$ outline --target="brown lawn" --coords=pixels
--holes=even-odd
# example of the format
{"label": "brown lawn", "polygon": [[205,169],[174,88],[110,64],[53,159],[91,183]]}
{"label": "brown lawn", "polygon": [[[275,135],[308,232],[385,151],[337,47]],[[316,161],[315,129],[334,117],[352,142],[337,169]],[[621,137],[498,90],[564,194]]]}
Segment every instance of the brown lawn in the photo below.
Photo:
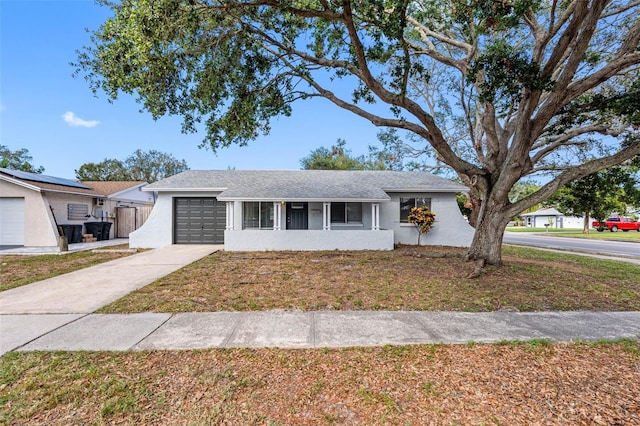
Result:
{"label": "brown lawn", "polygon": [[272,252],[251,253],[218,252],[155,282],[104,308],[100,312],[179,312],[267,310],[271,309],[302,310],[455,310],[459,311],[534,310],[640,310],[640,266],[626,263],[512,247],[504,248],[504,268],[491,267],[478,279],[467,279],[473,265],[463,261],[464,249],[439,247],[401,247],[394,251],[346,252]]}
{"label": "brown lawn", "polygon": [[482,345],[430,345],[394,347],[314,350],[244,349],[186,352],[114,353],[11,353],[0,359],[0,424],[43,425],[85,424],[89,425],[144,424],[193,425],[543,425],[640,425],[640,345],[636,342],[597,345],[575,344],[552,344],[541,342]]}

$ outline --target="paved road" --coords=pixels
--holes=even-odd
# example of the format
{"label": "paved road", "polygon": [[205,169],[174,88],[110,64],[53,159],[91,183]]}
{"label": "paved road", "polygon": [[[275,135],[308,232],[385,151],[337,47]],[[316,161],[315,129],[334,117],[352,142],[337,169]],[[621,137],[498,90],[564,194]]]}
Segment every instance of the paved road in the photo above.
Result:
{"label": "paved road", "polygon": [[505,232],[503,242],[507,243],[516,244],[528,245],[540,247],[567,250],[571,250],[594,253],[604,254],[612,256],[627,256],[640,258],[640,244],[633,242],[624,242],[595,240],[575,238],[557,237],[537,234]]}

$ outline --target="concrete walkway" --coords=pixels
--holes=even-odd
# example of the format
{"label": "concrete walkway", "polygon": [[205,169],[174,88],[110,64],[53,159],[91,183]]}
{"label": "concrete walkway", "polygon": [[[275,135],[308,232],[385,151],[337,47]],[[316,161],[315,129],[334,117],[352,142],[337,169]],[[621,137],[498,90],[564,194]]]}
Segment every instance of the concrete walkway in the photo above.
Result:
{"label": "concrete walkway", "polygon": [[11,350],[27,351],[38,350],[101,350],[114,351],[137,350],[168,350],[249,347],[311,348],[446,343],[491,342],[511,340],[549,339],[556,341],[638,338],[640,334],[640,312],[560,312],[526,313],[499,312],[493,313],[370,311],[326,311],[310,312],[288,311],[270,311],[266,312],[228,312],[172,314],[158,313],[145,313],[121,315],[104,314],[20,315],[0,315],[2,329],[1,354]]}
{"label": "concrete walkway", "polygon": [[222,248],[216,245],[174,245],[129,256],[27,285],[8,290],[0,293],[0,314],[34,314],[55,313],[66,314],[73,313],[88,314],[154,281]]}
{"label": "concrete walkway", "polygon": [[531,313],[498,312],[490,313],[380,311],[324,311],[312,312],[290,311],[189,313],[146,313],[119,315],[92,313],[97,309],[153,281],[219,249],[219,246],[201,246],[179,245],[145,252],[0,293],[0,355],[12,350],[116,350],[195,349],[241,347],[317,348],[322,347],[373,346],[396,344],[489,342],[504,340],[549,339],[556,341],[638,338],[640,334],[640,312],[553,312]]}

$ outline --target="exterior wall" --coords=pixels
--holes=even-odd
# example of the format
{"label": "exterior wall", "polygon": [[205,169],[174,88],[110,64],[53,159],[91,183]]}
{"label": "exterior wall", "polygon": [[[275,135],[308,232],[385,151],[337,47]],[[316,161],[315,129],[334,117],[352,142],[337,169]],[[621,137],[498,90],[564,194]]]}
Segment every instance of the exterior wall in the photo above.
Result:
{"label": "exterior wall", "polygon": [[[129,245],[133,248],[157,248],[173,244],[173,198],[178,197],[215,197],[220,193],[216,192],[175,192],[173,193],[160,193],[149,217],[145,223],[140,228],[129,235]],[[235,220],[236,226],[241,223],[241,215],[239,218],[238,206],[236,202]]]}
{"label": "exterior wall", "polygon": [[[309,230],[322,230],[322,226],[323,216],[322,211],[323,207],[323,203],[315,202],[310,202],[308,205],[309,210],[308,221],[308,226]],[[283,216],[283,221],[286,222],[286,209],[284,209]]]}
{"label": "exterior wall", "polygon": [[[436,224],[427,235],[421,237],[421,245],[442,245],[466,247],[470,245],[473,237],[474,230],[464,219],[458,208],[454,193],[392,193],[390,202],[380,202],[380,231],[371,231],[371,203],[363,203],[362,210],[363,225],[333,225],[330,231],[322,231],[322,203],[309,202],[309,230],[286,231],[286,207],[280,206],[283,229],[279,231],[269,230],[242,230],[242,202],[234,201],[234,230],[225,230],[225,249],[232,251],[299,250],[391,250],[394,244],[417,244],[418,235],[414,225],[400,223],[400,197],[431,197],[431,208],[436,214]],[[173,197],[216,197],[219,193],[186,192],[160,193],[149,219],[141,228],[130,234],[129,243],[131,247],[148,248],[155,248],[173,244]]]}
{"label": "exterior wall", "polygon": [[420,237],[420,245],[440,245],[460,247],[469,247],[472,241],[474,230],[463,217],[459,209],[454,193],[391,193],[391,202],[380,204],[380,225],[382,229],[394,229],[394,240],[396,244],[416,245],[418,241],[418,233],[414,225],[400,222],[400,198],[417,197],[424,197],[431,198],[431,210],[436,213],[436,222],[428,234]]}
{"label": "exterior wall", "polygon": [[[58,225],[82,225],[86,222],[95,221],[100,221],[100,218],[93,217],[94,212],[94,199],[89,196],[79,196],[70,194],[58,193],[47,193],[46,197],[50,205],[53,207],[56,221]],[[86,218],[79,220],[72,220],[68,219],[68,204],[79,204],[86,205],[88,213],[91,217]]]}
{"label": "exterior wall", "polygon": [[584,225],[584,217],[579,217],[563,216],[563,228],[572,229],[582,229]]}
{"label": "exterior wall", "polygon": [[134,202],[134,205],[153,205],[156,196],[154,192],[146,191],[142,191],[141,187],[136,187],[138,188],[133,188],[117,193],[118,196],[113,198],[125,202]]}
{"label": "exterior wall", "polygon": [[549,224],[551,219],[550,229],[551,228],[582,229],[584,222],[584,217],[573,217],[550,215],[540,215],[536,216],[530,215],[524,215],[526,226],[534,228],[545,228],[545,224]]}
{"label": "exterior wall", "polygon": [[265,251],[276,250],[287,251],[294,250],[299,251],[336,250],[394,250],[393,231],[389,230],[370,231],[329,230],[294,230],[290,231],[282,230],[278,231],[272,230],[225,230],[225,251]]}
{"label": "exterior wall", "polygon": [[38,247],[57,246],[58,237],[58,233],[53,221],[46,198],[39,192],[17,185],[4,181],[0,181],[0,194],[4,197],[13,197],[24,198],[25,222],[24,246]]}

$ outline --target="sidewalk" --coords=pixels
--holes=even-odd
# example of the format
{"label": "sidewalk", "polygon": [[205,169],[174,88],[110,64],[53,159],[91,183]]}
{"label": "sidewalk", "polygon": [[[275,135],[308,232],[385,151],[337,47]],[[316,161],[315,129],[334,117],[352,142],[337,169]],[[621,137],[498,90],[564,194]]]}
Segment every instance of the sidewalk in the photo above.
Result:
{"label": "sidewalk", "polygon": [[247,347],[308,348],[395,345],[437,343],[493,342],[504,340],[550,339],[556,341],[640,338],[640,312],[542,312],[532,313],[498,312],[485,313],[393,311],[319,311],[313,312],[291,311],[186,313],[93,314],[95,310],[126,294],[217,250],[219,246],[187,246],[156,249],[0,293],[0,355],[12,350],[28,351],[35,350],[166,350]]}
{"label": "sidewalk", "polygon": [[65,315],[5,315],[1,316],[2,334],[1,354],[11,350],[27,351],[38,350],[52,351],[59,350],[123,351],[128,350],[172,350],[247,347],[311,348],[446,343],[493,342],[504,340],[548,339],[558,342],[607,339],[636,338],[640,335],[640,312],[559,312],[525,313],[498,312],[492,313],[372,311],[327,311],[311,312],[289,311],[270,311],[266,312],[225,312],[169,314],[164,313]]}

